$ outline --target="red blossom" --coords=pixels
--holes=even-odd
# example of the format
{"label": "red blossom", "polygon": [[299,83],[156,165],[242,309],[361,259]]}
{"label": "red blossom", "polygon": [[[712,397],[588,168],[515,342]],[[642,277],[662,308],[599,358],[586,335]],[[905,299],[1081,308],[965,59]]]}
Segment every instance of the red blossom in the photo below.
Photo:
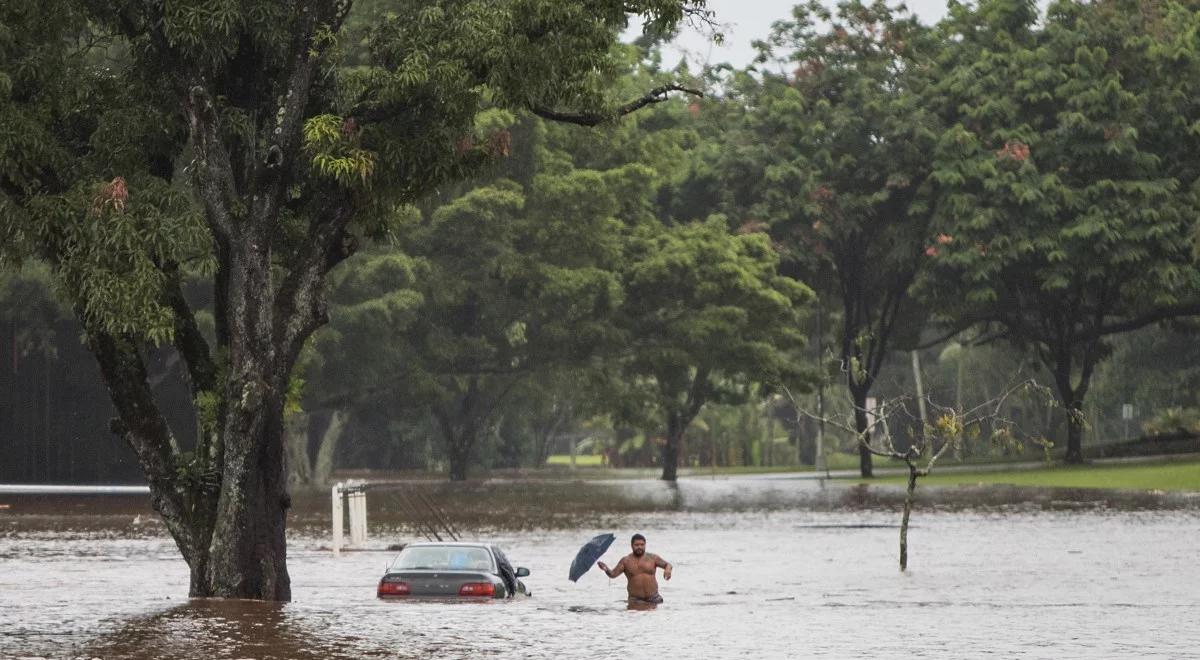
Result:
{"label": "red blossom", "polygon": [[687,109],[690,115],[694,118],[700,117],[701,112],[701,108],[698,102],[693,101],[687,105]]}
{"label": "red blossom", "polygon": [[827,185],[820,185],[810,193],[810,199],[814,201],[823,203],[832,200],[834,193]]}
{"label": "red blossom", "polygon": [[768,229],[768,225],[764,222],[752,219],[748,219],[738,228],[737,233],[743,235],[747,234],[764,232]]}
{"label": "red blossom", "polygon": [[824,70],[825,66],[821,61],[811,59],[800,63],[793,72],[795,82],[799,82],[819,74]]}
{"label": "red blossom", "polygon": [[506,157],[510,155],[511,149],[511,133],[507,130],[500,130],[489,136],[487,146],[488,153],[494,157]]}
{"label": "red blossom", "polygon": [[935,246],[929,246],[925,249],[924,254],[928,257],[934,257],[938,256],[939,252],[938,248]]}
{"label": "red blossom", "polygon": [[953,242],[953,237],[947,234],[943,233],[939,233],[936,238],[936,242],[940,245],[944,245],[949,244]]}
{"label": "red blossom", "polygon": [[93,199],[93,204],[91,210],[92,215],[100,215],[106,208],[110,208],[119,213],[124,211],[126,202],[128,198],[128,189],[124,177],[118,176],[108,183],[101,186]]}
{"label": "red blossom", "polygon": [[1001,160],[1009,159],[1018,162],[1022,162],[1026,160],[1030,157],[1030,148],[1024,143],[1017,141],[1009,141],[1005,143],[1004,147],[996,152],[996,157]]}

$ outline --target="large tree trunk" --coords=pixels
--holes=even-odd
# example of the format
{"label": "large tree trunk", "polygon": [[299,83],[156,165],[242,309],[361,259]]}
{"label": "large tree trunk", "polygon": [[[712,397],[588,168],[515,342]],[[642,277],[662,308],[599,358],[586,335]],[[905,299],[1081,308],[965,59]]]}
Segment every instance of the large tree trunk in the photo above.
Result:
{"label": "large tree trunk", "polygon": [[915,489],[917,483],[918,473],[915,467],[910,463],[904,504],[900,529],[899,546],[899,565],[902,572],[907,570],[908,552],[908,541],[907,536]]}
{"label": "large tree trunk", "polygon": [[1095,363],[1095,359],[1090,359],[1092,355],[1099,354],[1094,345],[1088,347],[1080,366],[1078,381],[1072,382],[1072,346],[1059,347],[1055,354],[1055,360],[1052,365],[1060,401],[1067,415],[1067,444],[1064,462],[1068,464],[1079,464],[1083,462],[1082,447],[1082,434],[1085,421],[1083,410],[1083,403],[1090,384],[1090,379]]}
{"label": "large tree trunk", "polygon": [[285,345],[277,348],[269,240],[256,226],[238,231],[230,247],[231,262],[224,292],[218,292],[217,304],[222,305],[230,359],[230,376],[225,384],[225,412],[221,431],[223,450],[221,488],[210,550],[209,580],[213,595],[270,600],[290,600],[290,580],[286,566],[286,512],[290,505],[284,460],[283,407],[294,357]]}
{"label": "large tree trunk", "polygon": [[148,479],[153,507],[160,513],[190,569],[189,596],[290,600],[290,581],[286,567],[285,525],[289,503],[284,466],[281,379],[278,369],[271,377],[274,387],[260,378],[231,379],[226,392],[231,399],[219,431],[212,434],[204,428],[192,461],[174,451],[175,439],[153,400],[141,356],[132,342],[94,330],[89,340],[119,415],[113,428],[132,446]]}
{"label": "large tree trunk", "polygon": [[[476,431],[469,415],[460,423],[456,423],[447,410],[440,407],[435,407],[434,414],[442,430],[449,462],[449,477],[451,481],[466,481],[476,439]],[[459,405],[465,414],[470,409],[469,402],[465,400]],[[464,399],[471,399],[470,395]]]}
{"label": "large tree trunk", "polygon": [[662,480],[673,482],[677,480],[677,471],[683,434],[686,425],[683,421],[682,416],[676,413],[669,413],[668,418],[667,433],[661,454],[662,460]]}
{"label": "large tree trunk", "polygon": [[870,421],[866,411],[866,402],[868,390],[866,387],[853,387],[852,392],[855,409],[855,422],[858,440],[857,446],[860,460],[860,473],[863,478],[873,478],[873,467],[872,454],[865,445],[870,442]]}
{"label": "large tree trunk", "polygon": [[470,462],[470,451],[462,444],[457,444],[450,448],[449,457],[449,479],[452,481],[466,481]]}
{"label": "large tree trunk", "polygon": [[212,595],[282,601],[290,600],[290,579],[286,565],[286,515],[290,504],[283,461],[282,422],[282,400],[278,397],[270,397],[252,413],[247,410],[230,413],[247,426],[245,433],[231,433],[225,439],[225,466],[211,549],[209,580]]}
{"label": "large tree trunk", "polygon": [[[292,216],[307,223],[305,236],[288,237],[279,220],[288,190],[304,176],[300,134],[322,50],[313,46],[321,33],[338,31],[350,4],[320,3],[296,11],[282,53],[283,72],[268,71],[252,40],[243,40],[225,67],[202,65],[162,36],[159,8],[146,10],[149,55],[165,63],[164,93],[176,94],[187,123],[188,176],[205,219],[216,256],[213,305],[216,346],[210,346],[181,290],[179,265],[155,251],[152,259],[162,276],[158,302],[173,312],[172,343],[186,362],[199,428],[194,451],[182,451],[152,395],[141,350],[147,337],[123,334],[77,309],[118,415],[111,428],[132,447],[149,484],[152,502],[190,567],[190,596],[290,600],[290,581],[286,565],[286,516],[290,503],[287,489],[283,409],[291,371],[306,340],[326,319],[323,281],[330,270],[354,251],[355,242],[346,230],[355,210],[348,192],[333,186],[313,187],[304,212]],[[253,134],[221,127],[222,103],[257,118]],[[176,153],[161,153],[169,179]],[[129,26],[143,22],[130,14]],[[260,101],[278,96],[278,105]]]}
{"label": "large tree trunk", "polygon": [[1084,420],[1082,401],[1076,400],[1071,400],[1065,404],[1067,417],[1067,444],[1064,462],[1068,464],[1083,464],[1082,445],[1082,435]]}

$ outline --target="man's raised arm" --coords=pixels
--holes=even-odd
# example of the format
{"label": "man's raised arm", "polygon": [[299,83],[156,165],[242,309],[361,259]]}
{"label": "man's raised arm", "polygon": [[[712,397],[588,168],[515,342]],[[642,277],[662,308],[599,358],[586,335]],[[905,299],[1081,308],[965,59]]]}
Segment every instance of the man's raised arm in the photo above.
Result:
{"label": "man's raised arm", "polygon": [[603,561],[598,561],[597,566],[603,571],[604,571],[609,578],[614,578],[620,575],[624,572],[623,564],[624,560],[623,557],[611,570],[608,567]]}

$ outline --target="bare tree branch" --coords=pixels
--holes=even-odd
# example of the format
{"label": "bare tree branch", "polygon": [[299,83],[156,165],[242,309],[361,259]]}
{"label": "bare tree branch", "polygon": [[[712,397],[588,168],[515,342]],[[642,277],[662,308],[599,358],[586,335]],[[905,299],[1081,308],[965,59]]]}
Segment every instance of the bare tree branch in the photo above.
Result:
{"label": "bare tree branch", "polygon": [[661,103],[667,101],[670,93],[676,91],[701,98],[705,95],[699,90],[688,88],[678,84],[668,84],[654,88],[638,99],[629,102],[608,113],[578,113],[562,112],[544,108],[531,108],[531,112],[540,117],[547,120],[590,127],[611,121],[634,112],[646,106]]}

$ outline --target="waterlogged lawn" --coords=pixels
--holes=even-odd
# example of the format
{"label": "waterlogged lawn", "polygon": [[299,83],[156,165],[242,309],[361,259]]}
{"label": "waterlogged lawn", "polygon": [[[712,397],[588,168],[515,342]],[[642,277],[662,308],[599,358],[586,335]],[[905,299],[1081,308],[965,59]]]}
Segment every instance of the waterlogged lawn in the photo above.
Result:
{"label": "waterlogged lawn", "polygon": [[[967,472],[938,472],[936,468],[932,474],[920,480],[919,485],[952,485],[1007,484],[1024,486],[1187,491],[1200,491],[1200,459],[1148,464],[1134,464],[1037,468],[1011,471]],[[905,481],[903,476],[872,479],[867,483],[904,485]]]}
{"label": "waterlogged lawn", "polygon": [[[599,455],[576,455],[576,466],[596,467],[601,466],[603,457]],[[556,455],[548,456],[547,465],[558,465],[565,466],[570,465],[571,461],[570,455]]]}
{"label": "waterlogged lawn", "polygon": [[[733,474],[775,472],[811,471],[813,466],[798,466],[793,463],[768,467],[762,466],[719,466],[714,470],[719,474]],[[857,469],[859,464],[859,455],[841,452],[832,452],[827,457],[827,466],[829,470],[850,469]],[[576,455],[576,467],[604,467],[602,455]],[[553,454],[548,457],[547,466],[569,466],[571,457],[566,454]],[[691,474],[705,474],[713,470],[711,466],[701,465],[699,466],[682,466],[680,472]],[[897,467],[903,467],[903,462],[875,458],[876,464]],[[779,462],[786,462],[791,455],[785,456],[781,453],[778,457]],[[642,468],[648,470],[657,470],[660,468]]]}

